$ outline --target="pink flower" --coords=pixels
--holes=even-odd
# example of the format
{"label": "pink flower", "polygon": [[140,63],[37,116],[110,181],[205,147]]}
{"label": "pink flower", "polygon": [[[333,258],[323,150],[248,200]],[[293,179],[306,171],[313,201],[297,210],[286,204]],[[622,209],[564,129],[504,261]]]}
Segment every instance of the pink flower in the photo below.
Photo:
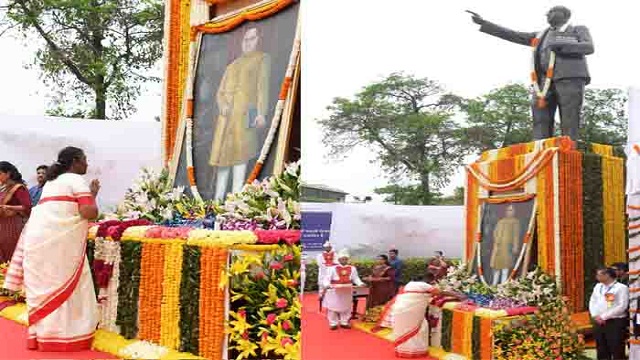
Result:
{"label": "pink flower", "polygon": [[254,277],[259,280],[262,279],[264,279],[266,275],[265,274],[263,271],[259,271],[255,273]]}
{"label": "pink flower", "polygon": [[290,287],[294,287],[298,286],[298,282],[295,280],[289,280],[287,283],[288,286]]}
{"label": "pink flower", "polygon": [[294,260],[294,258],[293,254],[286,254],[283,258],[284,261],[290,261]]}
{"label": "pink flower", "polygon": [[273,262],[270,264],[270,268],[274,270],[280,270],[284,267],[282,263],[278,262]]}
{"label": "pink flower", "polygon": [[259,230],[255,230],[254,232],[258,238],[258,243],[263,244],[277,244],[279,241],[280,237],[277,231]]}
{"label": "pink flower", "polygon": [[277,308],[281,308],[280,309],[284,308],[288,306],[288,301],[286,299],[282,298],[281,298],[277,300],[275,304]]}
{"label": "pink flower", "polygon": [[277,317],[274,313],[271,313],[267,315],[266,319],[267,325],[271,325],[275,322]]}
{"label": "pink flower", "polygon": [[242,309],[243,310],[239,310],[238,313],[239,316],[244,319],[246,318],[246,310]]}
{"label": "pink flower", "polygon": [[150,238],[159,238],[161,235],[163,228],[158,226],[157,227],[153,227],[149,229],[145,232],[145,237]]}
{"label": "pink flower", "polygon": [[292,325],[290,321],[287,320],[283,322],[282,325],[283,330],[287,331],[291,329],[292,327]]}
{"label": "pink flower", "polygon": [[301,235],[301,234],[300,230],[288,230],[286,231],[282,231],[282,239],[289,245],[293,245],[299,243]]}
{"label": "pink flower", "polygon": [[267,341],[268,337],[268,333],[267,332],[263,332],[261,337],[262,341]]}
{"label": "pink flower", "polygon": [[293,341],[288,337],[281,339],[281,346],[285,347],[287,345],[293,345]]}
{"label": "pink flower", "polygon": [[247,331],[245,331],[242,335],[242,337],[243,339],[247,340],[249,339],[249,335]]}

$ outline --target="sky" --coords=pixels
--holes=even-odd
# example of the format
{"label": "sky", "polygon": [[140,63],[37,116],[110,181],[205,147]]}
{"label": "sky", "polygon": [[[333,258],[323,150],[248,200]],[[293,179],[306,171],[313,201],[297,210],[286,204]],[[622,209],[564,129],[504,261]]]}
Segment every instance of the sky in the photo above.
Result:
{"label": "sky", "polygon": [[[531,58],[530,48],[501,40],[482,33],[464,10],[475,11],[486,19],[515,30],[537,32],[547,27],[545,12],[554,5],[563,5],[572,10],[571,24],[588,26],[594,42],[595,53],[587,58],[592,79],[591,88],[627,87],[640,85],[640,47],[635,40],[640,31],[637,15],[640,11],[640,2],[627,0],[614,2],[566,0],[561,3],[553,1],[458,0],[446,1],[398,0],[391,2],[363,0],[303,1],[302,140],[303,181],[314,184],[322,184],[341,189],[357,196],[373,195],[373,188],[384,186],[387,182],[378,165],[370,163],[374,158],[370,149],[360,148],[339,161],[327,159],[321,129],[315,120],[328,116],[326,109],[334,97],[351,97],[364,86],[393,72],[400,71],[438,81],[449,91],[467,97],[475,97],[508,83],[519,82],[528,84]],[[461,168],[444,192],[451,193],[455,187],[463,185],[464,176]],[[380,201],[380,197],[374,196],[375,201]]]}

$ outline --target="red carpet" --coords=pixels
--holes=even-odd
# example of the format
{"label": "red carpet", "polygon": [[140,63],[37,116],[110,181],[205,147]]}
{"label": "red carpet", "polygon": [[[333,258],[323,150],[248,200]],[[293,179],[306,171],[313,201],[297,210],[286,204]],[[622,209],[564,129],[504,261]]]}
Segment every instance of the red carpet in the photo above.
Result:
{"label": "red carpet", "polygon": [[394,354],[394,348],[392,343],[358,330],[354,329],[345,330],[341,329],[334,331],[330,330],[325,315],[319,313],[317,294],[305,294],[303,301],[302,319],[302,360],[352,360],[356,359],[379,360],[388,360],[397,359]]}
{"label": "red carpet", "polygon": [[92,351],[88,351],[72,353],[48,352],[40,352],[27,350],[26,345],[27,330],[25,326],[16,323],[0,317],[0,334],[2,334],[2,343],[0,346],[0,359],[10,359],[12,360],[27,359],[115,359],[115,357],[104,353]]}

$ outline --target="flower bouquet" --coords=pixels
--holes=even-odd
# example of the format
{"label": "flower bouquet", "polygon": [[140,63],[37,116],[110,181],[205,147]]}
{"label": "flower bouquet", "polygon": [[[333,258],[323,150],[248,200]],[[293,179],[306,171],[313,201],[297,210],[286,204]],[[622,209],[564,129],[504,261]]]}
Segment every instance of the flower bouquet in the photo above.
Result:
{"label": "flower bouquet", "polygon": [[298,289],[300,278],[300,246],[279,245],[277,249],[259,253],[251,252],[244,252],[233,255],[229,271],[231,302],[230,320],[228,325],[230,358],[239,359],[284,359],[291,360],[300,358],[300,320],[301,306]]}
{"label": "flower bouquet", "polygon": [[212,208],[220,220],[222,230],[254,230],[258,229],[273,230],[300,229],[301,214],[299,201],[300,197],[300,163],[294,163],[288,165],[282,174],[268,178],[262,181],[256,181],[246,185],[241,192],[228,195],[224,203],[216,205]]}
{"label": "flower bouquet", "polygon": [[129,220],[138,219],[146,219],[156,223],[160,223],[164,221],[173,219],[175,214],[175,204],[181,201],[183,197],[184,187],[173,188],[169,176],[168,170],[164,169],[159,173],[149,169],[143,169],[140,177],[131,188],[127,190],[123,203],[119,205],[116,213],[106,216],[111,219]]}

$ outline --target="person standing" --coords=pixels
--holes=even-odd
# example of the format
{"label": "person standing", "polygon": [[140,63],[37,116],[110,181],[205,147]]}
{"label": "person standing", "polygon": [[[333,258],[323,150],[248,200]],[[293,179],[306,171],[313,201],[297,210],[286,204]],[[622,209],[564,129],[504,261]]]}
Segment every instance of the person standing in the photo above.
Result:
{"label": "person standing", "polygon": [[42,190],[46,182],[46,177],[48,169],[48,166],[44,165],[37,166],[37,184],[29,189],[29,193],[31,200],[32,206],[36,206],[41,198]]}
{"label": "person standing", "polygon": [[330,268],[338,264],[336,257],[335,251],[333,249],[332,244],[327,240],[323,245],[323,252],[316,257],[316,261],[318,268],[318,283],[319,293],[322,294],[324,289],[324,279],[327,275]]}
{"label": "person standing", "polygon": [[24,288],[28,313],[28,332],[27,347],[32,350],[70,352],[91,349],[98,321],[98,309],[92,277],[86,254],[88,221],[98,217],[98,208],[95,200],[100,188],[99,180],[94,180],[89,184],[83,179],[88,167],[86,156],[80,148],[68,147],[59,152],[57,161],[50,167],[39,205],[35,207],[21,237],[6,275],[4,287],[15,292]]}
{"label": "person standing", "polygon": [[350,256],[345,248],[338,255],[339,264],[330,268],[327,275],[324,279],[323,287],[327,289],[324,299],[324,305],[328,311],[328,319],[331,330],[336,330],[339,324],[343,328],[350,329],[350,323],[353,299],[353,285],[360,286],[364,285],[358,275],[357,269],[349,263]]}
{"label": "person standing", "polygon": [[628,330],[629,288],[616,280],[616,271],[612,268],[602,268],[597,271],[596,278],[598,282],[595,286],[589,302],[589,309],[590,315],[594,322],[594,337],[596,341],[597,357],[600,360],[622,360],[626,358],[625,349],[625,341]]}
{"label": "person standing", "polygon": [[444,256],[444,251],[436,251],[433,259],[429,262],[427,272],[433,274],[434,281],[438,281],[446,276],[448,271],[449,265],[446,260]]}
{"label": "person standing", "polygon": [[384,305],[394,297],[395,293],[395,277],[394,270],[389,262],[387,255],[383,254],[377,257],[376,262],[372,270],[372,276],[368,277],[364,280],[370,283],[370,289],[367,301],[367,308],[369,309]]}
{"label": "person standing", "polygon": [[14,165],[3,160],[0,164],[0,183],[3,187],[0,191],[0,263],[5,263],[10,261],[18,242],[26,220],[30,214],[32,206],[28,191],[20,173]]}
{"label": "person standing", "polygon": [[401,285],[401,272],[403,267],[403,263],[398,256],[398,250],[394,248],[394,249],[389,250],[389,261],[391,266],[394,270],[394,275],[395,293],[397,293]]}

